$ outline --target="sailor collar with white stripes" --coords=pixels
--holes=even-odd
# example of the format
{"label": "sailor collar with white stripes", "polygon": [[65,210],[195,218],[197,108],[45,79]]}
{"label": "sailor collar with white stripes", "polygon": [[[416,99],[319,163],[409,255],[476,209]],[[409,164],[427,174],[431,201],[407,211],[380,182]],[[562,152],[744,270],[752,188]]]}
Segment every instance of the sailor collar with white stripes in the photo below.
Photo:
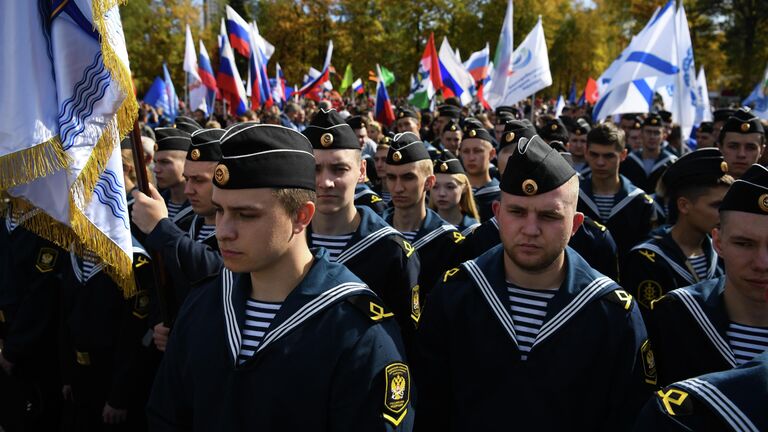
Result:
{"label": "sailor collar with white stripes", "polygon": [[[678,245],[671,237],[670,232],[670,227],[663,232],[663,235],[654,242],[647,241],[634,246],[631,250],[644,250],[649,251],[652,257],[659,256],[671,267],[673,271],[691,285],[697,283],[701,280],[691,266],[687,266],[688,258],[684,256]],[[718,257],[713,248],[711,239],[708,235],[703,242],[703,250],[707,260],[707,274],[704,280],[714,278],[717,272],[717,263]],[[665,243],[674,249],[670,251],[665,251],[658,243]],[[644,256],[649,257],[649,254],[641,252]]]}
{"label": "sailor collar with white stripes", "polygon": [[[355,206],[360,216],[360,222],[357,229],[354,233],[344,249],[337,258],[336,262],[344,264],[356,257],[375,244],[380,240],[393,235],[402,235],[389,225],[377,215],[373,210],[366,206]],[[307,233],[312,235],[311,224]]]}
{"label": "sailor collar with white stripes", "polygon": [[[549,302],[547,316],[533,344],[532,349],[550,337],[587,306],[610,291],[619,289],[618,285],[610,279],[592,270],[580,256],[567,246],[566,251],[566,276],[559,290]],[[513,344],[518,345],[513,321],[505,300],[508,296],[503,263],[504,252],[503,245],[497,245],[490,251],[473,260],[467,261],[461,265],[472,280],[500,324],[508,334]],[[585,275],[584,269],[590,270]]]}
{"label": "sailor collar with white stripes", "polygon": [[250,274],[234,273],[224,268],[218,277],[223,303],[224,328],[232,367],[246,367],[266,349],[321,312],[349,296],[363,293],[373,295],[372,291],[345,267],[328,261],[328,252],[322,249],[316,252],[312,267],[305,277],[287,297],[273,320],[255,354],[242,365],[238,365],[238,357],[242,342],[242,328],[244,323],[246,301],[250,294]]}
{"label": "sailor collar with white stripes", "polygon": [[[417,250],[425,246],[432,241],[438,238],[443,234],[449,232],[456,232],[456,235],[460,235],[456,227],[445,221],[435,212],[427,207],[426,212],[426,216],[418,230],[412,246]],[[395,209],[391,208],[385,211],[384,217],[387,223],[392,224],[394,216]]]}

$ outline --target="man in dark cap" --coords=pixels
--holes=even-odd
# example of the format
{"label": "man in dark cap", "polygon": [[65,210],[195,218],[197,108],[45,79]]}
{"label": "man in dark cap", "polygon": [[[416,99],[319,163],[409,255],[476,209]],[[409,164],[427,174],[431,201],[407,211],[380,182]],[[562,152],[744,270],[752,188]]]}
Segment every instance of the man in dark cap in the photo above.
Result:
{"label": "man in dark cap", "polygon": [[591,127],[587,121],[583,119],[577,119],[570,130],[569,139],[567,142],[567,148],[571,156],[573,164],[573,168],[579,173],[583,175],[590,169],[586,162],[585,155],[587,144],[587,135],[591,129]]}
{"label": "man in dark cap", "polygon": [[356,135],[363,155],[373,157],[376,151],[376,143],[368,137],[367,129],[368,123],[363,116],[355,115],[357,116],[352,116],[346,119],[346,123],[352,128]]}
{"label": "man in dark cap", "polygon": [[462,129],[458,122],[458,121],[451,119],[444,127],[440,136],[440,141],[441,147],[455,155],[459,154],[460,144],[462,140]]}
{"label": "man in dark cap", "polygon": [[720,131],[717,140],[718,147],[722,153],[729,168],[729,173],[736,179],[740,178],[748,168],[759,161],[761,155],[765,150],[765,130],[760,120],[747,108],[741,108],[729,117]]}
{"label": "man in dark cap", "polygon": [[420,130],[420,121],[418,115],[413,110],[406,108],[399,108],[396,117],[396,128],[397,132],[410,132],[414,133],[418,135]]}
{"label": "man in dark cap", "polygon": [[179,129],[191,135],[196,131],[203,129],[198,122],[193,119],[189,117],[183,116],[177,116],[174,123],[175,123],[177,129]]}
{"label": "man in dark cap", "polygon": [[494,137],[496,141],[500,143],[502,135],[504,132],[506,123],[515,120],[514,115],[509,112],[503,111],[497,113],[494,126]]}
{"label": "man in dark cap", "polygon": [[618,126],[625,132],[626,136],[631,128],[632,129],[634,124],[639,121],[642,123],[642,119],[640,118],[640,114],[636,113],[626,113],[621,115],[620,121]]}
{"label": "man in dark cap", "polygon": [[276,125],[241,124],[231,128],[221,139],[222,159],[215,171],[213,197],[216,208],[216,234],[225,264],[221,272],[202,283],[182,309],[154,384],[147,410],[151,428],[155,430],[250,430],[254,428],[294,430],[410,430],[414,412],[410,406],[410,371],[404,359],[399,330],[391,312],[375,294],[343,265],[331,262],[326,249],[309,250],[306,231],[315,213],[315,161],[310,143],[301,133]]}
{"label": "man in dark cap", "polygon": [[721,225],[712,231],[714,247],[724,264],[725,275],[715,279],[706,280],[691,286],[671,291],[651,304],[649,328],[658,360],[660,384],[668,384],[707,373],[726,370],[748,362],[768,349],[768,300],[765,293],[768,288],[768,169],[754,164],[741,178],[733,183],[719,207]]}
{"label": "man in dark cap", "polygon": [[608,228],[616,243],[618,251],[620,265],[626,253],[646,236],[656,222],[657,215],[653,199],[636,186],[628,179],[619,173],[620,162],[628,155],[624,143],[623,131],[609,122],[593,127],[587,136],[587,145],[586,158],[591,170],[580,183],[578,210]]}
{"label": "man in dark cap", "polygon": [[412,296],[415,290],[418,299],[418,285],[419,262],[414,250],[401,234],[390,226],[369,207],[355,205],[355,187],[366,174],[366,165],[360,162],[360,153],[354,133],[335,110],[320,110],[303,133],[313,146],[316,163],[316,177],[317,211],[308,230],[309,247],[325,247],[329,252],[330,260],[344,264],[376,293],[393,312],[405,334],[412,334],[415,328],[414,316],[418,317],[420,313],[419,303],[413,311]]}
{"label": "man in dark cap", "polygon": [[568,131],[561,119],[548,119],[539,131],[539,135],[545,142],[558,141],[562,142],[566,146],[568,145],[569,137]]}
{"label": "man in dark cap", "polygon": [[621,282],[635,297],[641,305],[644,312],[649,311],[651,302],[672,290],[705,280],[718,277],[722,274],[709,234],[719,223],[719,215],[717,210],[733,180],[727,173],[728,167],[719,151],[713,148],[705,148],[686,154],[671,165],[661,179],[662,190],[668,203],[669,214],[667,220],[670,224],[653,231],[650,238],[635,246],[628,254]]}
{"label": "man in dark cap", "polygon": [[666,138],[661,118],[657,113],[650,113],[646,118],[642,127],[643,142],[641,151],[629,153],[622,163],[620,172],[636,186],[649,194],[653,194],[659,179],[669,165],[670,165],[678,158],[662,146],[663,142]]}
{"label": "man in dark cap", "polygon": [[728,119],[736,113],[736,110],[731,108],[721,108],[713,111],[713,132],[712,132],[715,137],[718,137],[722,128],[725,124]]}
{"label": "man in dark cap", "polygon": [[497,155],[493,143],[493,139],[488,131],[481,122],[473,118],[467,118],[464,123],[462,140],[459,154],[471,186],[481,222],[492,218],[493,214],[491,206],[494,201],[498,200],[500,191],[498,179],[492,178],[490,173],[491,161]]}
{"label": "man in dark cap", "polygon": [[629,127],[625,129],[626,145],[628,152],[641,152],[642,150],[643,137],[642,126],[642,121],[639,117],[635,117],[634,123]]}
{"label": "man in dark cap", "polygon": [[714,129],[714,125],[713,122],[702,122],[699,126],[696,131],[696,137],[697,149],[707,148],[716,146],[716,137],[713,133]]}
{"label": "man in dark cap", "polygon": [[384,218],[390,225],[402,233],[418,254],[420,262],[419,289],[421,302],[437,281],[444,270],[458,263],[461,259],[460,245],[464,238],[455,228],[426,206],[426,194],[434,185],[435,179],[432,160],[418,137],[410,132],[396,135],[387,155],[387,185],[392,197],[392,206],[385,211]]}
{"label": "man in dark cap", "polygon": [[566,160],[540,138],[520,139],[501,179],[501,201],[493,204],[502,243],[475,259],[445,273],[426,304],[418,332],[420,351],[417,373],[419,388],[418,422],[434,430],[496,430],[501,425],[513,425],[522,430],[623,430],[630,426],[656,378],[640,312],[631,297],[613,281],[594,270],[566,244],[583,220],[577,211],[578,177]]}
{"label": "man in dark cap", "polygon": [[189,207],[189,203],[184,193],[185,182],[183,176],[183,172],[185,157],[191,143],[190,134],[176,128],[156,128],[155,133],[157,138],[153,170],[160,193],[166,204],[168,215],[172,220],[178,220],[192,211]]}

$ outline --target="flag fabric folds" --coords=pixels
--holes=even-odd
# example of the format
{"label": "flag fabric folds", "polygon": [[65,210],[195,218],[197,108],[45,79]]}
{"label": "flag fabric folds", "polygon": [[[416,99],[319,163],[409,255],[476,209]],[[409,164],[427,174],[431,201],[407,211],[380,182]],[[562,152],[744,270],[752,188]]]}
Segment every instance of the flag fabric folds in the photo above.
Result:
{"label": "flag fabric folds", "polygon": [[207,90],[199,76],[196,51],[194,43],[189,25],[187,25],[186,30],[185,53],[184,58],[183,69],[187,74],[187,82],[189,98],[189,109],[194,111],[199,109],[206,113],[208,112],[207,99]]}
{"label": "flag fabric folds", "polygon": [[675,123],[680,124],[681,138],[684,143],[691,135],[695,122],[697,108],[701,103],[698,98],[697,78],[696,73],[692,43],[686,14],[682,2],[676,13],[676,41],[679,70],[674,85],[672,111]]}
{"label": "flag fabric folds", "polygon": [[175,121],[175,119],[178,114],[179,101],[169,72],[166,64],[163,62],[163,69],[165,89],[165,95],[164,99],[165,103],[164,110],[165,115],[169,117],[171,121]]}
{"label": "flag fabric folds", "polygon": [[344,75],[341,83],[339,89],[339,93],[343,93],[350,87],[354,80],[351,63],[348,63],[346,67]]}
{"label": "flag fabric folds", "polygon": [[743,105],[754,104],[753,110],[755,115],[763,119],[768,119],[768,66],[767,66],[760,82],[756,86],[753,91],[743,103]]}
{"label": "flag fabric folds", "polygon": [[438,54],[440,73],[443,84],[442,91],[445,98],[455,97],[460,100],[462,105],[468,105],[472,100],[471,89],[474,89],[474,82],[472,77],[461,62],[457,58],[446,37],[444,37]]}
{"label": "flag fabric folds", "polygon": [[352,91],[358,94],[363,94],[364,92],[364,88],[362,80],[359,77],[358,79],[354,81],[351,85]]}
{"label": "flag fabric folds", "polygon": [[[5,120],[0,127],[0,188],[10,196],[10,208],[18,216],[29,217],[24,226],[41,236],[77,253],[95,252],[105,265],[104,270],[129,294],[135,289],[132,273],[132,245],[119,145],[120,138],[132,128],[138,109],[133,90],[129,65],[118,7],[107,1],[77,2],[8,2],[0,2],[0,54],[6,63],[0,72],[0,88],[6,100],[0,110]],[[25,40],[25,49],[18,49],[18,40]]]}
{"label": "flag fabric folds", "polygon": [[513,39],[513,0],[508,0],[508,3],[504,20],[493,60],[494,68],[491,74],[491,82],[489,82],[485,91],[485,97],[492,108],[495,108],[502,105],[507,86],[507,82],[512,73],[512,68],[514,52]]}
{"label": "flag fabric folds", "polygon": [[411,80],[411,89],[408,100],[411,104],[425,110],[429,105],[436,91],[442,89],[442,79],[439,64],[439,59],[435,47],[434,38],[434,34],[431,33],[419,64],[417,74],[415,78]]}
{"label": "flag fabric folds", "polygon": [[395,116],[393,108],[387,92],[383,76],[379,65],[377,63],[377,71],[379,79],[377,83],[375,103],[375,120],[388,127],[394,122]]}
{"label": "flag fabric folds", "polygon": [[244,86],[234,60],[234,54],[225,33],[219,39],[221,44],[220,51],[220,60],[219,69],[217,75],[217,86],[222,96],[229,103],[229,113],[234,116],[244,114],[247,109],[247,98]]}
{"label": "flag fabric folds", "polygon": [[330,74],[329,70],[333,51],[333,45],[332,41],[329,41],[328,47],[322,71],[315,77],[311,79],[297,91],[297,95],[308,97],[315,100],[319,100],[322,94],[324,84],[329,81]]}
{"label": "flag fabric folds", "polygon": [[286,101],[285,80],[280,64],[276,62],[275,69],[275,83],[272,92],[275,102],[281,106]]}
{"label": "flag fabric folds", "polygon": [[202,40],[199,40],[198,75],[202,83],[206,89],[206,116],[210,117],[212,115],[215,101],[218,91],[217,83],[210,60],[208,53]]}
{"label": "flag fabric folds", "polygon": [[226,23],[227,35],[232,48],[244,57],[249,58],[251,54],[251,29],[249,24],[232,8],[228,5],[226,5]]}
{"label": "flag fabric folds", "polygon": [[700,103],[697,108],[695,123],[698,127],[703,121],[712,121],[713,117],[711,110],[708,88],[705,73],[703,67],[701,67],[697,76],[697,87],[698,99]]}

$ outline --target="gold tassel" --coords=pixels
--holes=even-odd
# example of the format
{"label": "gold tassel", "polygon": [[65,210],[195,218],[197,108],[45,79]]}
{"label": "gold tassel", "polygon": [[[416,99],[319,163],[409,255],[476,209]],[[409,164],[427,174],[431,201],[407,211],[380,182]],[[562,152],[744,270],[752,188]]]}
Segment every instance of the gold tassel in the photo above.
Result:
{"label": "gold tassel", "polygon": [[71,158],[65,153],[59,136],[58,135],[46,141],[29,148],[5,155],[0,158],[0,190],[5,190],[21,184],[28,183],[38,178],[46,176],[71,165]]}

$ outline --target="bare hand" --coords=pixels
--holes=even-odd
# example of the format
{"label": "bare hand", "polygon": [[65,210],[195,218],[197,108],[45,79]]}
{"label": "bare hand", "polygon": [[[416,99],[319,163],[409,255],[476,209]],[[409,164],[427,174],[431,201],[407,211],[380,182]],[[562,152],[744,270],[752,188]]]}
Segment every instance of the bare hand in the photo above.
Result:
{"label": "bare hand", "polygon": [[170,331],[170,328],[164,326],[164,323],[160,323],[154,326],[153,339],[154,343],[158,350],[165,352],[167,343]]}
{"label": "bare hand", "polygon": [[104,424],[118,424],[126,421],[127,417],[127,409],[117,409],[112,407],[106,402],[102,414]]}
{"label": "bare hand", "polygon": [[150,234],[161,220],[168,217],[168,213],[164,199],[153,185],[149,183],[151,198],[138,190],[132,192],[132,195],[135,199],[131,216],[132,220],[141,231],[145,234]]}

